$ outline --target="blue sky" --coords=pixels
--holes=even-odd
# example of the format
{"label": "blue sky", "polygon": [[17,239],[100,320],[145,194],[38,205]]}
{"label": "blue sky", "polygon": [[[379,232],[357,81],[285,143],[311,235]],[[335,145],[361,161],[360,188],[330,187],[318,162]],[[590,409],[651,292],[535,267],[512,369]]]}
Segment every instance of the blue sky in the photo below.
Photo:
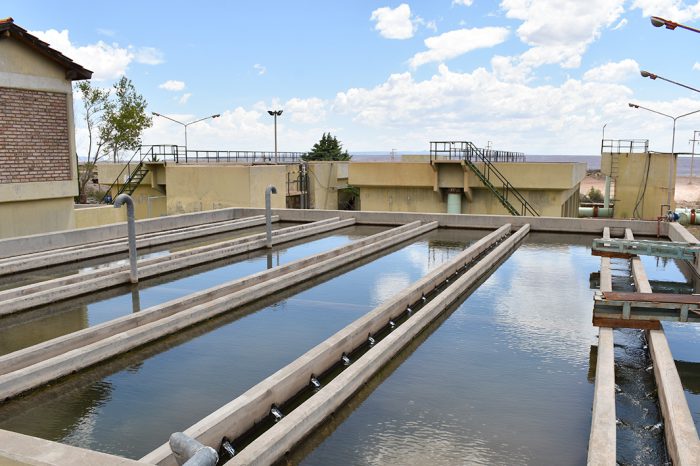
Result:
{"label": "blue sky", "polygon": [[[673,116],[700,109],[700,95],[664,82],[640,78],[640,68],[689,85],[700,87],[700,58],[693,53],[700,45],[700,35],[687,31],[651,27],[650,14],[700,27],[700,4],[673,0],[513,0],[350,1],[186,2],[182,1],[108,2],[50,2],[4,0],[1,16],[8,16],[95,73],[95,84],[107,87],[123,73],[132,79],[153,110],[186,122],[218,112],[223,117],[191,126],[188,132],[190,149],[271,150],[273,146],[272,118],[265,111],[271,107],[285,109],[278,123],[280,150],[308,150],[326,130],[335,133],[350,151],[427,150],[430,140],[470,140],[483,147],[491,140],[494,148],[537,154],[597,154],[604,123],[607,138],[650,138],[652,150],[670,150],[672,120],[626,106],[631,101]],[[182,127],[158,118],[144,136],[144,143],[184,143]],[[677,150],[687,150],[692,131],[700,128],[700,115],[678,120]],[[80,102],[76,102],[78,146],[83,147],[84,129],[80,122]]]}

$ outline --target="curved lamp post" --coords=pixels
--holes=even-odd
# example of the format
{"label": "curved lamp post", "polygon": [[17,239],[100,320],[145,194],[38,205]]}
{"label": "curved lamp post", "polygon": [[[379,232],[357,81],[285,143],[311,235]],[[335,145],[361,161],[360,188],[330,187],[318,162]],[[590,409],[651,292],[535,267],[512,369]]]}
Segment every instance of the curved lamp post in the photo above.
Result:
{"label": "curved lamp post", "polygon": [[193,124],[206,120],[220,117],[220,114],[216,114],[205,117],[188,123],[184,123],[179,121],[172,118],[156,112],[152,112],[153,116],[158,116],[179,124],[183,126],[185,131],[185,153],[187,153],[187,127]]}
{"label": "curved lamp post", "polygon": [[672,200],[671,191],[673,183],[673,171],[675,155],[674,151],[675,149],[675,143],[676,121],[681,118],[700,112],[700,109],[680,115],[675,117],[649,108],[636,104],[628,103],[629,107],[633,108],[646,110],[653,113],[669,118],[673,120],[672,141],[671,151],[672,159],[672,163],[669,164],[669,184],[667,202],[670,209]]}
{"label": "curved lamp post", "polygon": [[700,90],[684,84],[671,80],[650,72],[643,70],[640,72],[641,76],[653,80],[659,79],[668,82],[685,88],[700,93]]}
{"label": "curved lamp post", "polygon": [[684,25],[662,18],[655,16],[650,17],[651,24],[655,27],[661,27],[665,25],[666,29],[674,30],[678,27],[695,32],[700,33],[700,30],[689,26]]}
{"label": "curved lamp post", "polygon": [[274,147],[275,159],[275,163],[278,163],[278,157],[277,134],[277,118],[279,115],[280,117],[283,112],[283,110],[279,109],[281,110],[268,110],[269,115],[274,117]]}

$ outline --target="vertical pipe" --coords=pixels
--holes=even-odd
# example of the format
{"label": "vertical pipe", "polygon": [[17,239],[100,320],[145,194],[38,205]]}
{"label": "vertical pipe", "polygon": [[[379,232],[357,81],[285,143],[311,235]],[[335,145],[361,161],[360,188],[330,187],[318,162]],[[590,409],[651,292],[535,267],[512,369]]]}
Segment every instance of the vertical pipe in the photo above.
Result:
{"label": "vertical pipe", "polygon": [[266,226],[266,236],[267,234],[266,247],[268,248],[272,248],[272,242],[271,207],[271,194],[276,194],[277,192],[276,187],[270,185],[266,188],[265,195],[265,204]]}
{"label": "vertical pipe", "polygon": [[674,166],[675,156],[674,152],[675,148],[675,142],[676,122],[678,117],[673,118],[672,142],[671,151],[671,159],[669,163],[669,182],[667,199],[667,203],[669,206],[669,210],[673,210],[672,201],[673,201],[672,190],[675,190],[673,185]]}
{"label": "vertical pipe", "polygon": [[125,193],[118,195],[114,202],[114,208],[120,208],[125,202],[127,207],[127,218],[128,238],[129,250],[130,272],[130,279],[131,283],[138,283],[137,261],[136,238],[134,204],[132,198]]}
{"label": "vertical pipe", "polygon": [[606,175],[605,183],[604,204],[604,209],[608,209],[609,208],[610,198],[611,180],[611,176],[610,175]]}

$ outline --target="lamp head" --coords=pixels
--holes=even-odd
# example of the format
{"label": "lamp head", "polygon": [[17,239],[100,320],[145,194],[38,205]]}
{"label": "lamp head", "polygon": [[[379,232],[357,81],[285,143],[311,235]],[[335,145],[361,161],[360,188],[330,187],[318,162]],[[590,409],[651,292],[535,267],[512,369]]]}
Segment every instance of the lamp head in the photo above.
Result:
{"label": "lamp head", "polygon": [[220,114],[216,114],[212,115],[212,118],[217,118],[221,116]]}
{"label": "lamp head", "polygon": [[275,114],[275,112],[270,110],[268,110],[268,114],[271,116],[274,116]]}
{"label": "lamp head", "polygon": [[153,115],[156,116],[160,116],[162,115],[156,112],[152,112]]}
{"label": "lamp head", "polygon": [[635,108],[639,108],[639,105],[634,104],[632,103],[628,103],[629,107]]}
{"label": "lamp head", "polygon": [[655,16],[651,16],[653,17],[650,17],[651,24],[655,27],[660,27],[664,26],[668,29],[673,30],[678,26],[678,24],[672,21],[667,20],[660,17]]}
{"label": "lamp head", "polygon": [[653,80],[655,80],[657,77],[658,76],[654,74],[644,70],[643,69],[640,73],[642,77],[647,77]]}

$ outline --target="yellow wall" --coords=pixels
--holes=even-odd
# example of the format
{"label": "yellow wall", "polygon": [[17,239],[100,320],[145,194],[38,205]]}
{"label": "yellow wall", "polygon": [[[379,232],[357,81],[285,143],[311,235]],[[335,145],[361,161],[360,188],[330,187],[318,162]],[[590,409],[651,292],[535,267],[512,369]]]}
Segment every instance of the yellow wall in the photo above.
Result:
{"label": "yellow wall", "polygon": [[338,208],[338,189],[346,186],[345,181],[341,184],[338,179],[338,171],[340,166],[347,165],[347,162],[309,162],[309,186],[311,201],[311,206],[316,209],[321,209],[334,210]]}
{"label": "yellow wall", "polygon": [[[462,213],[477,214],[509,214],[500,202],[482,183],[465,164],[457,162],[431,164],[424,162],[352,162],[349,168],[349,184],[360,187],[361,210],[374,211],[447,212],[445,188],[462,188],[465,193],[462,199]],[[585,175],[585,164],[571,163],[497,163],[497,167],[541,216],[577,216],[578,191],[580,182]],[[496,188],[502,185],[491,177]]]}
{"label": "yellow wall", "polygon": [[[669,164],[673,164],[673,175],[671,187],[671,198],[673,199],[675,192],[676,161],[670,154],[660,153],[625,153],[621,154],[604,154],[601,163],[601,170],[605,175],[609,174],[612,166],[614,178],[614,218],[639,218],[649,220],[654,220],[660,215],[662,204],[667,204],[669,188]],[[639,200],[639,206],[635,213],[635,207]],[[673,209],[676,203],[672,201]],[[646,189],[643,188],[646,180]],[[649,168],[647,177],[647,164]]]}
{"label": "yellow wall", "polygon": [[81,207],[75,209],[75,228],[80,228],[93,227],[123,222],[127,221],[127,211],[126,207],[116,208],[112,205],[103,205],[105,206],[93,207]]}
{"label": "yellow wall", "polygon": [[287,167],[283,165],[206,165],[173,165],[166,166],[167,190],[167,214],[191,212],[230,207],[265,207],[265,190],[268,185],[274,185],[279,193],[270,196],[273,208],[284,208],[286,204],[286,195]]}
{"label": "yellow wall", "polygon": [[15,236],[21,236],[75,228],[75,218],[73,212],[73,198],[57,198],[16,202],[0,202],[0,238],[7,238]]}

